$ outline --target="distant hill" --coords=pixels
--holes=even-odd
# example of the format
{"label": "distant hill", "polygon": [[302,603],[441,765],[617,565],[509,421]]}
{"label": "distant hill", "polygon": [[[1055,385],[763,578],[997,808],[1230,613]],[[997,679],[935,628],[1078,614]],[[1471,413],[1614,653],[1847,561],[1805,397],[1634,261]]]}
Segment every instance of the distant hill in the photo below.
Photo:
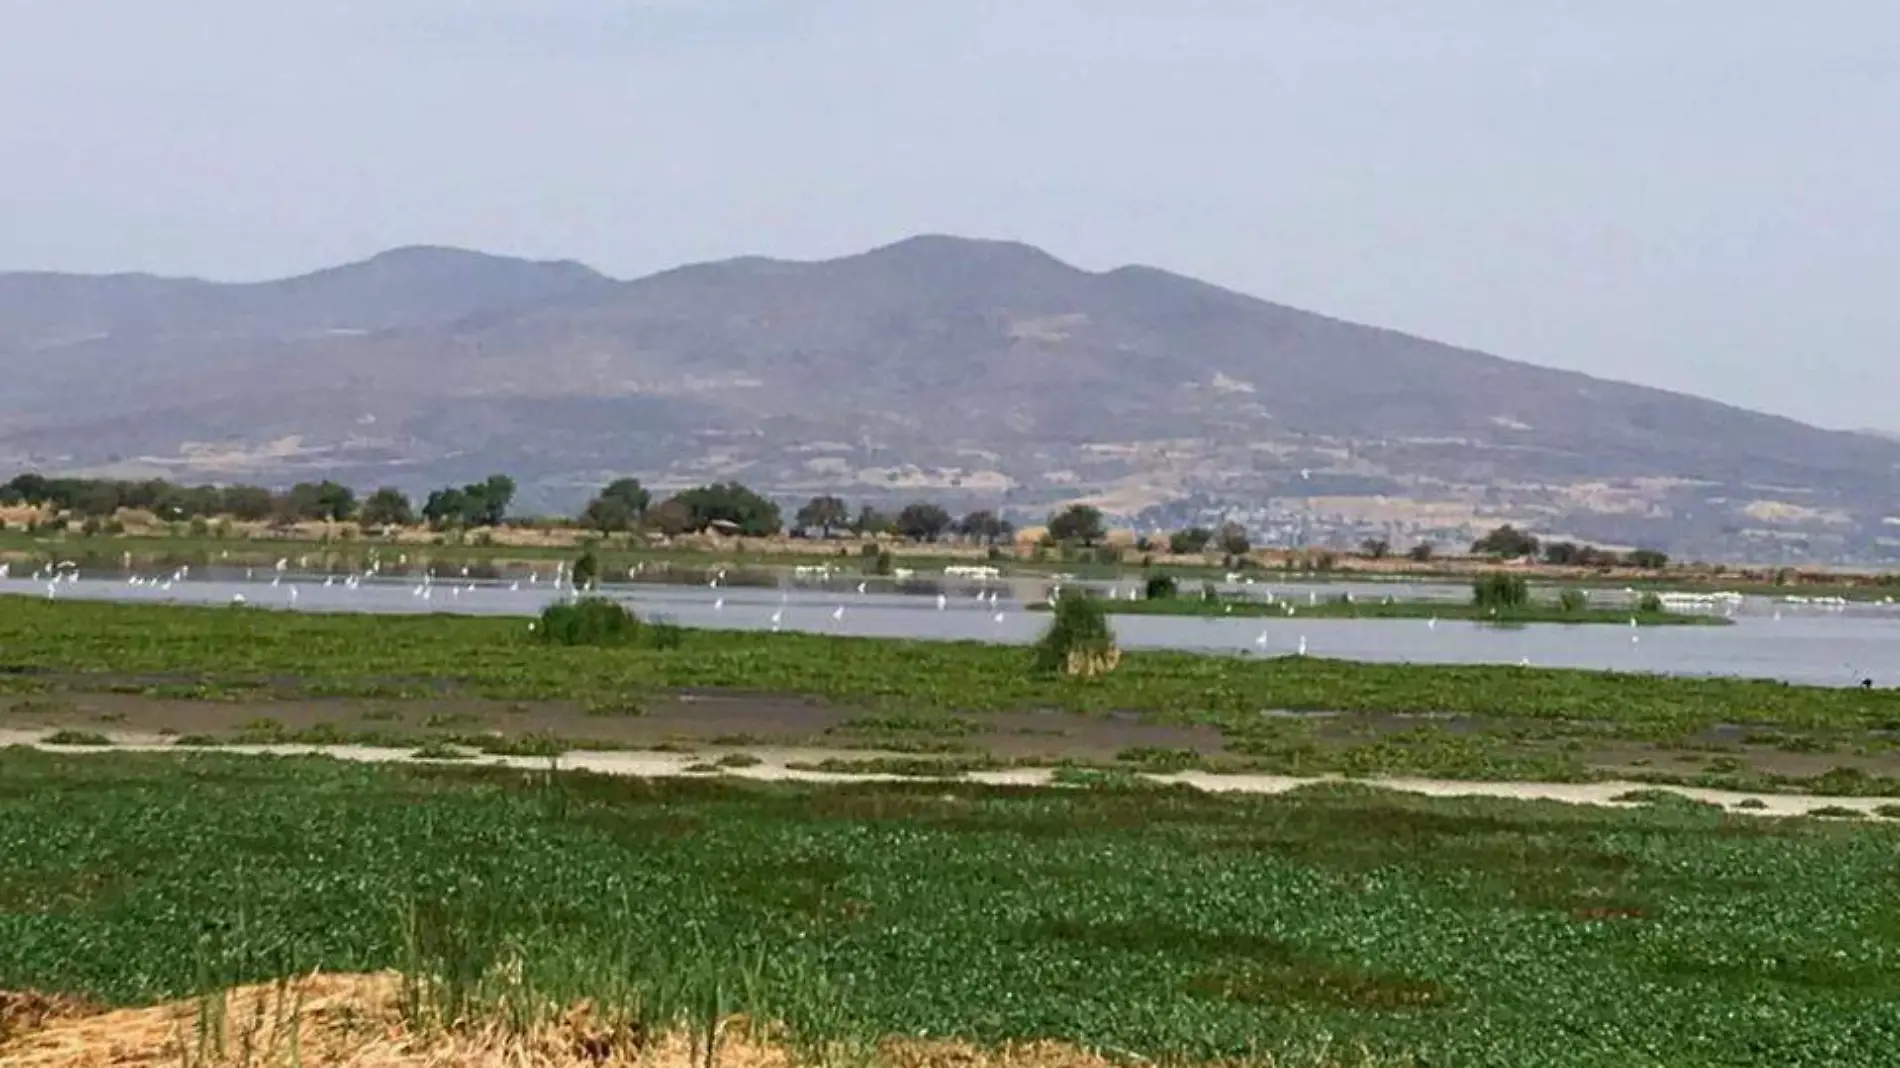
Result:
{"label": "distant hill", "polygon": [[313,474],[416,488],[502,469],[517,474],[531,502],[568,507],[607,474],[633,473],[664,484],[732,476],[787,497],[833,490],[861,496],[930,496],[1039,510],[1056,500],[1089,496],[1115,512],[1174,522],[1205,510],[1241,509],[1256,528],[1289,536],[1457,534],[1508,517],[1554,532],[1729,555],[1879,556],[1885,516],[1900,513],[1900,442],[1826,430],[1697,398],[1556,371],[1285,307],[1149,267],[1089,273],[1022,244],[923,236],[858,255],[812,264],[746,257],[617,282],[575,263],[538,263],[447,249],[406,249],[294,279],[239,285],[147,277],[0,274],[0,464],[284,481]]}

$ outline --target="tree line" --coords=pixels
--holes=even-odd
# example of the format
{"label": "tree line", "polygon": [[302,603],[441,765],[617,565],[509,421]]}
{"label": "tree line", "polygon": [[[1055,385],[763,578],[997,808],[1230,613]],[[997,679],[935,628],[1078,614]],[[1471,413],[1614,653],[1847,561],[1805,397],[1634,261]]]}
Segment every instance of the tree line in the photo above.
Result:
{"label": "tree line", "polygon": [[89,519],[108,519],[122,510],[141,510],[168,522],[224,518],[249,522],[354,521],[366,526],[410,526],[420,517],[435,526],[493,526],[503,521],[515,493],[515,483],[505,475],[494,475],[481,482],[433,491],[419,512],[407,494],[393,487],[381,487],[360,501],[354,489],[331,480],[298,483],[280,491],[254,485],[184,485],[162,480],[129,480],[52,478],[28,472],[0,485],[0,505],[29,505]]}
{"label": "tree line", "polygon": [[1648,570],[1659,570],[1668,566],[1669,556],[1657,549],[1640,548],[1623,553],[1568,541],[1545,543],[1533,535],[1507,524],[1494,529],[1473,543],[1471,550],[1473,555],[1485,555],[1508,559],[1541,559],[1544,563],[1555,566],[1593,568],[1624,566]]}
{"label": "tree line", "polygon": [[[59,479],[26,472],[0,485],[0,505],[26,504],[84,518],[107,519],[122,510],[143,510],[169,522],[222,518],[253,522],[354,521],[366,527],[409,526],[421,521],[436,529],[494,527],[506,522],[517,490],[514,480],[500,473],[462,486],[445,486],[428,493],[419,508],[401,489],[382,486],[360,500],[354,490],[335,481],[301,482],[279,491],[253,485],[184,485],[162,480]],[[787,534],[797,537],[899,537],[924,544],[954,537],[989,546],[1015,539],[1016,525],[987,508],[956,517],[938,503],[917,500],[891,512],[863,503],[854,510],[838,495],[813,495],[786,519],[778,503],[733,480],[689,488],[659,501],[635,478],[620,478],[608,483],[589,500],[574,521],[601,534],[643,531],[673,536],[713,529],[753,538]],[[1660,550],[1638,549],[1624,554],[1567,541],[1547,543],[1507,523],[1472,543],[1473,555],[1536,559],[1555,566],[1665,568],[1670,560]],[[1229,522],[1216,529],[1197,527],[1140,539],[1141,550],[1193,556],[1215,550],[1237,558],[1251,551],[1251,541],[1241,524]],[[1095,507],[1077,504],[1049,516],[1047,541],[1092,547],[1107,537],[1104,515]],[[1372,538],[1362,545],[1363,554],[1378,559],[1391,551],[1388,542]],[[1430,545],[1422,543],[1406,554],[1418,563],[1431,559]]]}

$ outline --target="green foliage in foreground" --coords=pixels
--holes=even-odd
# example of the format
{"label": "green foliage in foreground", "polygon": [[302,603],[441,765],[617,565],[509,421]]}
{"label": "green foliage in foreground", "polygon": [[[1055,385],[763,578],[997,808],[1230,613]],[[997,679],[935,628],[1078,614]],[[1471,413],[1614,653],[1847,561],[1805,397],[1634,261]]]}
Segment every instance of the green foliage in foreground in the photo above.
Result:
{"label": "green foliage in foreground", "polygon": [[995,790],[937,783],[815,788],[225,757],[75,756],[0,752],[0,989],[43,988],[131,1003],[190,993],[203,982],[403,965],[419,940],[460,974],[477,974],[515,945],[536,987],[573,993],[693,959],[752,960],[764,988],[823,985],[839,996],[833,1029],[997,1039],[1049,1036],[1146,1055],[1273,1052],[1331,1037],[1440,1064],[1574,1068],[1639,1064],[1884,1066],[1900,1020],[1900,905],[1890,888],[1899,828],[1818,820],[1779,822],[1670,805],[1619,811],[1527,803],[1427,800],[1334,786],[1283,798],[1228,799],[1168,789]]}
{"label": "green foliage in foreground", "polygon": [[1587,721],[1615,726],[1619,733],[1672,737],[1726,722],[1843,730],[1900,728],[1900,691],[1793,686],[1771,681],[1676,678],[1514,667],[1376,664],[1293,657],[1265,660],[1153,651],[1126,652],[1113,674],[1089,680],[1038,677],[1025,670],[1025,651],[1001,645],[685,630],[676,648],[570,648],[539,643],[521,618],[283,613],[246,609],[67,602],[11,597],[0,602],[0,687],[26,691],[45,686],[44,674],[79,689],[136,686],[167,696],[351,695],[382,698],[439,695],[445,686],[496,699],[627,700],[631,694],[687,688],[722,688],[809,696],[900,711],[1001,712],[1043,708],[1142,712],[1173,719],[1255,727],[1267,709],[1458,713],[1511,721]]}

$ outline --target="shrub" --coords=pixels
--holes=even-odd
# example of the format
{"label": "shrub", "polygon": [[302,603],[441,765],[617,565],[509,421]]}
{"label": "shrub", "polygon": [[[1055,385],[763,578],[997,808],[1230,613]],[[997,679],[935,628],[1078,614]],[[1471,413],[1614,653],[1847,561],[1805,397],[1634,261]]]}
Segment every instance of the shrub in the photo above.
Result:
{"label": "shrub", "polygon": [[1475,580],[1473,586],[1473,604],[1481,609],[1499,610],[1520,608],[1529,603],[1530,597],[1528,584],[1522,576],[1499,573],[1488,573]]}
{"label": "shrub", "polygon": [[1178,583],[1173,576],[1165,574],[1153,574],[1146,577],[1144,596],[1150,600],[1164,600],[1174,598],[1178,592]]}
{"label": "shrub", "polygon": [[630,644],[638,637],[642,624],[634,614],[618,602],[599,597],[584,597],[574,601],[550,604],[543,610],[535,630],[536,636],[545,643],[570,646],[606,646]]}
{"label": "shrub", "polygon": [[45,736],[41,741],[43,745],[58,746],[108,746],[112,744],[111,739],[104,735],[96,732],[72,730],[60,730]]}
{"label": "shrub", "polygon": [[1566,613],[1580,613],[1586,609],[1588,602],[1588,597],[1581,589],[1564,589],[1559,596],[1559,608]]}
{"label": "shrub", "polygon": [[590,545],[583,550],[573,563],[571,570],[571,582],[574,587],[580,589],[589,589],[596,583],[600,570],[600,561],[595,549]]}
{"label": "shrub", "polygon": [[1638,612],[1645,614],[1662,614],[1666,609],[1660,596],[1653,591],[1642,595],[1638,603]]}
{"label": "shrub", "polygon": [[1089,677],[1109,673],[1119,664],[1120,654],[1103,604],[1086,594],[1069,593],[1057,598],[1051,623],[1035,647],[1034,668],[1037,673]]}

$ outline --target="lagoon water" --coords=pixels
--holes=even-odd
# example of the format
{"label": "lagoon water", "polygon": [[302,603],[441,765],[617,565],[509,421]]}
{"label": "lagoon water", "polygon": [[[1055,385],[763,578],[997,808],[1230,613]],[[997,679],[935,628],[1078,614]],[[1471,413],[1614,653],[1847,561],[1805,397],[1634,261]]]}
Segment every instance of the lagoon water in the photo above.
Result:
{"label": "lagoon water", "polygon": [[[1255,656],[1293,656],[1304,637],[1308,655],[1346,660],[1455,664],[1515,664],[1683,675],[1756,677],[1820,685],[1857,685],[1865,677],[1882,687],[1900,686],[1900,606],[1802,607],[1751,599],[1735,607],[1733,627],[1643,627],[1543,624],[1502,627],[1455,621],[1385,620],[1123,616],[1112,621],[1123,647]],[[890,581],[839,576],[804,579],[778,576],[775,585],[643,581],[604,584],[600,592],[653,617],[699,628],[796,631],[854,636],[1025,643],[1039,635],[1048,618],[1024,606],[1048,595],[1048,579]],[[0,578],[0,594],[127,602],[226,605],[241,597],[249,607],[271,610],[387,614],[446,613],[531,616],[559,596],[549,570],[496,580],[345,578],[295,573],[207,569],[204,574],[167,582],[121,575],[93,576],[50,584],[43,578]],[[1330,597],[1462,600],[1469,590],[1448,585],[1284,584],[1234,588],[1253,597],[1273,596],[1299,605]],[[1114,585],[1117,596],[1133,596],[1134,583]],[[1611,604],[1621,594],[1597,594]]]}

